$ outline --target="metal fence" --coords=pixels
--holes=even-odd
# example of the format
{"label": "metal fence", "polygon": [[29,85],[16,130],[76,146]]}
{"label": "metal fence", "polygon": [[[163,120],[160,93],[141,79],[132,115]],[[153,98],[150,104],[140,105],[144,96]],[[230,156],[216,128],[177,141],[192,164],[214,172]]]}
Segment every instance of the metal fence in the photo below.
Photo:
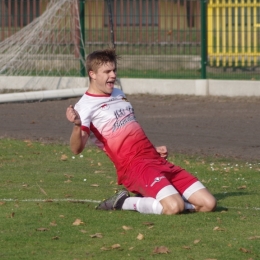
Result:
{"label": "metal fence", "polygon": [[229,67],[238,68],[256,68],[260,62],[260,1],[258,0],[233,1],[215,0],[210,0],[208,4],[208,58],[210,66],[224,67],[225,68]]}
{"label": "metal fence", "polygon": [[[83,17],[85,41],[85,53],[113,45],[121,57],[118,73],[120,77],[167,78],[178,78],[193,79],[202,77],[224,79],[253,79],[260,80],[260,0],[209,0],[208,4],[205,0],[82,0],[78,0],[84,7]],[[9,37],[23,28],[44,12],[49,0],[0,0],[0,42]]]}

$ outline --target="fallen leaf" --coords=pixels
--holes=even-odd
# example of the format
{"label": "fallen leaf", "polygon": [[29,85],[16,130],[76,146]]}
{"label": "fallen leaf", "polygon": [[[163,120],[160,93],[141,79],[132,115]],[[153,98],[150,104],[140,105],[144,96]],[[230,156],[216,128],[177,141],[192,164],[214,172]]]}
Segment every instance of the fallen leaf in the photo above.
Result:
{"label": "fallen leaf", "polygon": [[195,241],[192,243],[197,244],[202,240],[198,239],[197,240],[193,240]]}
{"label": "fallen leaf", "polygon": [[139,233],[137,237],[138,240],[143,240],[144,239],[144,235],[140,233]]}
{"label": "fallen leaf", "polygon": [[244,185],[237,188],[238,189],[246,189],[247,188],[246,185]]}
{"label": "fallen leaf", "polygon": [[97,233],[89,236],[92,238],[103,238],[102,233]]}
{"label": "fallen leaf", "polygon": [[73,175],[65,174],[64,175],[65,177],[69,179],[71,178],[75,178],[74,177]]}
{"label": "fallen leaf", "polygon": [[239,250],[244,253],[249,253],[251,251],[246,249],[247,248],[240,248]]}
{"label": "fallen leaf", "polygon": [[86,230],[80,230],[80,232],[84,233],[88,233],[87,232]]}
{"label": "fallen leaf", "polygon": [[66,161],[68,158],[68,156],[64,154],[63,154],[60,159],[63,161]]}
{"label": "fallen leaf", "polygon": [[226,230],[217,226],[212,230],[217,231],[224,231]]}
{"label": "fallen leaf", "polygon": [[52,221],[54,222],[50,222],[50,226],[57,226],[57,225],[56,221]]}
{"label": "fallen leaf", "polygon": [[48,199],[44,200],[44,202],[53,202],[53,200],[51,199]]}
{"label": "fallen leaf", "polygon": [[66,216],[62,215],[59,215],[60,218],[64,218]]}
{"label": "fallen leaf", "polygon": [[36,231],[41,231],[41,232],[50,230],[47,228],[41,227],[43,228],[37,228]]}
{"label": "fallen leaf", "polygon": [[0,201],[0,206],[4,205],[5,203],[6,202]]}
{"label": "fallen leaf", "polygon": [[54,236],[53,238],[52,236],[52,240],[58,240],[60,238],[58,236]]}
{"label": "fallen leaf", "polygon": [[127,226],[123,226],[121,227],[125,230],[131,230],[133,228],[128,226]]}
{"label": "fallen leaf", "polygon": [[143,225],[149,226],[153,226],[155,224],[151,222],[143,222]]}
{"label": "fallen leaf", "polygon": [[167,247],[163,246],[158,246],[160,247],[155,247],[155,249],[153,251],[154,254],[165,254],[170,253],[169,249]]}
{"label": "fallen leaf", "polygon": [[71,183],[72,182],[69,178],[66,182],[65,180],[64,183]]}
{"label": "fallen leaf", "polygon": [[101,250],[104,251],[108,251],[112,249],[107,247],[106,247],[102,247]]}
{"label": "fallen leaf", "polygon": [[247,239],[251,240],[260,239],[260,236],[252,236]]}
{"label": "fallen leaf", "polygon": [[47,194],[43,188],[41,188],[37,183],[37,185],[42,193],[47,196]]}
{"label": "fallen leaf", "polygon": [[89,186],[94,187],[99,187],[99,185],[97,184],[92,184]]}
{"label": "fallen leaf", "polygon": [[85,223],[80,220],[82,219],[77,219],[72,223],[74,224],[71,224],[76,226],[84,224]]}
{"label": "fallen leaf", "polygon": [[121,247],[120,244],[115,244],[110,247],[113,249],[117,249]]}
{"label": "fallen leaf", "polygon": [[229,186],[222,186],[222,188],[229,188]]}
{"label": "fallen leaf", "polygon": [[184,249],[190,250],[191,249],[190,246],[182,246],[183,250]]}
{"label": "fallen leaf", "polygon": [[26,143],[32,143],[32,141],[27,139],[23,141]]}

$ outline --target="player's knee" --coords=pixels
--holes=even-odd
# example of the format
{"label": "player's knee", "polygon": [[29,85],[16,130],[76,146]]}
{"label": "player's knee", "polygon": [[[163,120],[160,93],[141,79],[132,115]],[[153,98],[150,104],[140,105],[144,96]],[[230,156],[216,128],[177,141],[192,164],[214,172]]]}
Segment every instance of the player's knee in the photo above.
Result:
{"label": "player's knee", "polygon": [[215,211],[217,205],[217,201],[216,200],[213,196],[211,197],[206,200],[205,199],[204,210],[202,211],[211,212]]}
{"label": "player's knee", "polygon": [[168,215],[174,215],[182,213],[184,210],[184,202],[182,201],[173,201],[169,204],[164,206],[163,209],[163,214]]}

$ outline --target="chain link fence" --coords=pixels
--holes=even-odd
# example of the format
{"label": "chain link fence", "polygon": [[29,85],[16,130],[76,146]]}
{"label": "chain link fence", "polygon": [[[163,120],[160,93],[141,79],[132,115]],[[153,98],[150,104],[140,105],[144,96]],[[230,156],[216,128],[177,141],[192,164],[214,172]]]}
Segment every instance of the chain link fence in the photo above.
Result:
{"label": "chain link fence", "polygon": [[[145,78],[192,79],[203,78],[202,70],[205,69],[205,77],[215,79],[241,79],[260,80],[260,0],[211,0],[207,1],[197,0],[74,0],[75,4],[83,4],[84,8],[79,14],[84,26],[84,49],[86,55],[94,50],[110,47],[115,47],[120,56],[118,77]],[[29,24],[36,18],[45,12],[49,0],[0,0],[0,43]],[[70,63],[70,56],[64,56],[66,64]],[[70,33],[71,46],[75,43]],[[57,44],[64,44],[57,40]],[[202,31],[205,25],[206,31]],[[207,8],[202,8],[203,4]],[[75,62],[74,58],[71,62]]]}

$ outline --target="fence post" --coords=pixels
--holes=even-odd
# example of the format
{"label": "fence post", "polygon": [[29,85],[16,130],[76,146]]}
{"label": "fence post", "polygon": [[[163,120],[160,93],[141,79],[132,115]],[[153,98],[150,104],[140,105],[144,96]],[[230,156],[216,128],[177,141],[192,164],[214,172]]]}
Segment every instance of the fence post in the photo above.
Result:
{"label": "fence post", "polygon": [[201,0],[201,77],[202,79],[206,79],[207,77],[206,73],[207,59],[207,0]]}
{"label": "fence post", "polygon": [[111,39],[111,46],[114,50],[115,49],[115,45],[114,32],[113,23],[112,12],[111,1],[109,0],[107,0],[108,11],[109,15],[109,23],[110,27]]}
{"label": "fence post", "polygon": [[80,75],[81,77],[85,77],[86,75],[85,58],[85,0],[79,0],[80,2],[80,8],[79,12],[80,20],[80,26],[81,30],[80,35],[81,36],[80,43],[80,54],[83,59],[81,57],[80,62]]}

